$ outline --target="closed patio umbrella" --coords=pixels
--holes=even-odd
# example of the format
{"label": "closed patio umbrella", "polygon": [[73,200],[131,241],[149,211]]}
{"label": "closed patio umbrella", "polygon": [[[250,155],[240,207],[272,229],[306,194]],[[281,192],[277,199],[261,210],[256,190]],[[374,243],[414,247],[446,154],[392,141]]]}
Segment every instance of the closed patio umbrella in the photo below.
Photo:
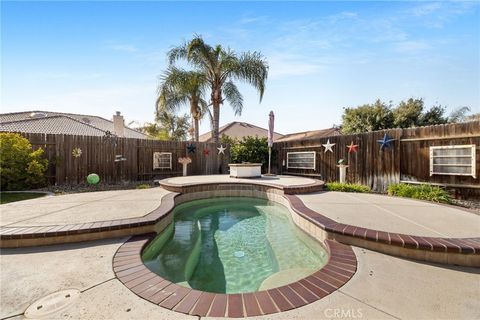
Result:
{"label": "closed patio umbrella", "polygon": [[275,117],[273,111],[270,111],[269,115],[268,130],[268,148],[269,152],[268,169],[268,175],[271,175],[271,149],[273,145],[274,125],[274,119]]}

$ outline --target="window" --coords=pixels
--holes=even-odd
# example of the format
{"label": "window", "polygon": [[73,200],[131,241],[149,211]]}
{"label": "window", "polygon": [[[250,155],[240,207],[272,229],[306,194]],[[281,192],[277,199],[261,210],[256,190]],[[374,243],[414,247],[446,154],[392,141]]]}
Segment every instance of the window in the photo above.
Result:
{"label": "window", "polygon": [[153,169],[172,169],[172,153],[162,152],[154,152],[153,155]]}
{"label": "window", "polygon": [[288,168],[297,169],[311,169],[315,170],[316,158],[316,152],[314,151],[307,151],[303,152],[287,152],[287,170]]}
{"label": "window", "polygon": [[475,161],[476,163],[475,145],[456,145],[452,146],[434,146],[430,147],[430,176],[435,175],[450,175],[471,176],[476,179],[476,172]]}

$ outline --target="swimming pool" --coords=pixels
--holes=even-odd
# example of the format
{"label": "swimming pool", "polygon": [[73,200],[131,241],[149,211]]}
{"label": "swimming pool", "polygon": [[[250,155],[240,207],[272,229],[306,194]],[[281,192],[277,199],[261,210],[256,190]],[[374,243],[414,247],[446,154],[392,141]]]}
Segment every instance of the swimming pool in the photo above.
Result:
{"label": "swimming pool", "polygon": [[192,201],[177,206],[174,211],[174,222],[154,239],[143,252],[142,257],[145,265],[152,271],[164,278],[179,285],[199,290],[220,293],[243,293],[264,290],[294,282],[313,273],[326,264],[328,256],[324,248],[316,241],[305,234],[292,223],[288,209],[276,203],[257,198],[231,197],[227,198],[216,198]]}

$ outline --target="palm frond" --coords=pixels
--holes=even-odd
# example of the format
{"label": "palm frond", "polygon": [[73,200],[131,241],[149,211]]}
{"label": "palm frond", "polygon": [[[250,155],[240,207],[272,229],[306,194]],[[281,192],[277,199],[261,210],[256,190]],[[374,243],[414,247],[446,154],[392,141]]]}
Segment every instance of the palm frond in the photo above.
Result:
{"label": "palm frond", "polygon": [[265,84],[268,76],[268,64],[262,54],[258,52],[246,52],[241,55],[238,65],[234,71],[233,69],[232,75],[234,78],[239,80],[244,81],[250,84],[258,90],[260,97],[260,101],[262,100],[265,88]]}
{"label": "palm frond", "polygon": [[241,115],[243,108],[243,97],[237,87],[233,82],[229,81],[225,83],[223,87],[223,91],[225,98],[228,102],[234,111],[236,116],[237,115]]}
{"label": "palm frond", "polygon": [[182,45],[175,47],[171,49],[167,52],[167,58],[170,65],[172,65],[178,60],[187,58],[187,44],[185,41]]}

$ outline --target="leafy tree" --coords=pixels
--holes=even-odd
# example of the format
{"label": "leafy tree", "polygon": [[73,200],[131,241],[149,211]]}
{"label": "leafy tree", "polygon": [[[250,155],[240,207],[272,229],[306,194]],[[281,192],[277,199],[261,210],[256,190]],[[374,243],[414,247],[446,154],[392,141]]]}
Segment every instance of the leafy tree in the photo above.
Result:
{"label": "leafy tree", "polygon": [[189,123],[190,119],[188,115],[186,114],[179,116],[167,111],[161,111],[157,116],[157,120],[160,124],[163,129],[168,133],[169,140],[180,141],[187,140],[187,136],[189,128]]}
{"label": "leafy tree", "polygon": [[253,163],[262,163],[262,167],[265,168],[268,164],[268,144],[266,136],[261,138],[249,136],[245,138],[244,136],[242,140],[234,139],[226,135],[222,135],[221,140],[222,143],[230,145],[230,154],[232,163],[252,162]]}
{"label": "leafy tree", "polygon": [[29,141],[18,134],[10,133],[0,133],[0,178],[2,190],[23,190],[36,188],[44,186],[46,183],[45,173],[48,165],[48,161],[42,157],[44,151],[40,148],[34,151]]}
{"label": "leafy tree", "polygon": [[208,108],[207,103],[204,99],[204,94],[207,84],[205,77],[202,73],[194,71],[187,71],[171,66],[161,77],[162,81],[158,89],[158,97],[156,103],[156,109],[157,117],[164,111],[176,112],[183,105],[188,105],[190,108],[190,114],[194,120],[193,132],[194,140],[198,142],[199,136],[199,121],[204,115],[208,113]]}
{"label": "leafy tree", "polygon": [[420,120],[420,124],[418,125],[426,126],[430,125],[443,124],[447,122],[447,118],[444,116],[445,112],[445,108],[443,106],[439,105],[435,105],[421,115]]}
{"label": "leafy tree", "polygon": [[342,117],[342,132],[347,134],[373,131],[377,130],[395,128],[406,128],[410,127],[443,124],[449,122],[459,122],[468,121],[473,116],[467,116],[471,108],[466,107],[462,107],[455,110],[449,116],[445,116],[445,107],[439,105],[435,105],[425,111],[423,99],[415,99],[411,98],[405,101],[401,101],[395,108],[378,100],[373,104],[368,104],[353,108],[346,108]]}
{"label": "leafy tree", "polygon": [[189,117],[186,113],[182,116],[178,116],[171,112],[166,110],[165,110],[158,113],[156,117],[156,122],[152,123],[145,123],[143,127],[140,128],[140,131],[156,139],[161,140],[167,140],[182,141],[186,140],[189,129]]}
{"label": "leafy tree", "polygon": [[260,52],[244,52],[239,55],[230,49],[217,45],[213,47],[205,43],[201,36],[196,35],[193,39],[186,43],[169,51],[168,56],[171,64],[180,59],[185,59],[205,76],[211,90],[210,98],[213,111],[212,122],[212,135],[216,144],[219,140],[219,129],[220,107],[225,100],[230,104],[236,115],[240,115],[243,108],[243,98],[234,81],[238,80],[243,81],[251,85],[258,90],[261,102],[264,93],[266,80],[268,75],[268,66],[266,61]]}
{"label": "leafy tree", "polygon": [[146,134],[156,139],[161,140],[170,140],[170,137],[168,131],[157,123],[145,123],[143,127],[140,128],[141,131]]}
{"label": "leafy tree", "polygon": [[391,128],[394,120],[392,111],[390,106],[378,99],[374,104],[367,104],[354,108],[345,108],[344,113],[342,116],[342,132],[346,134],[351,133],[356,133],[372,131]]}
{"label": "leafy tree", "polygon": [[393,116],[394,120],[393,123],[394,127],[401,128],[406,128],[411,127],[418,126],[420,121],[421,121],[424,104],[423,99],[415,99],[411,98],[406,101],[401,101],[397,107],[393,111]]}

